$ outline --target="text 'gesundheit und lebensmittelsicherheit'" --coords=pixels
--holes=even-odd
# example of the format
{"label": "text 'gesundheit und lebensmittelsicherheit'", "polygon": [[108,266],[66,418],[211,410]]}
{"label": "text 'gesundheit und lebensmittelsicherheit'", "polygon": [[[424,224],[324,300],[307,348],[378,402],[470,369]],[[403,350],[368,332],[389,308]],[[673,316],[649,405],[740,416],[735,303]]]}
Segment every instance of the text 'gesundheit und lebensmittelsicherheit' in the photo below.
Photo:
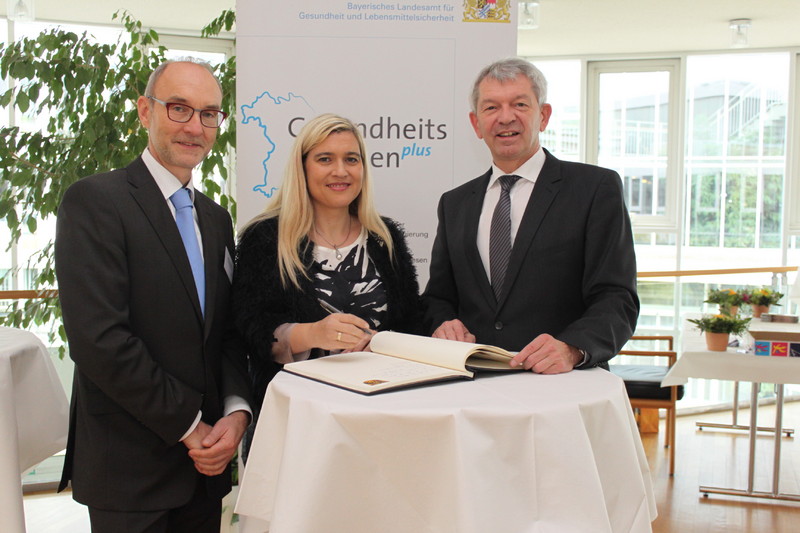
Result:
{"label": "text 'gesundheit und lebensmittelsicherheit'", "polygon": [[331,10],[316,12],[302,11],[298,13],[298,17],[303,20],[331,20],[335,21],[342,20],[382,21],[399,22],[454,22],[456,18],[453,14],[455,7],[449,4],[426,4],[399,2],[345,2],[343,11],[335,11]]}

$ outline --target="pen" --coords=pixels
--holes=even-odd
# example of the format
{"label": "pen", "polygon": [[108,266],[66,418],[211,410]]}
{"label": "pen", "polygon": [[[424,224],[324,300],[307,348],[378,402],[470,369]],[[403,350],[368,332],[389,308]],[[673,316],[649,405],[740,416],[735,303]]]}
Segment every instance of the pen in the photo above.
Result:
{"label": "pen", "polygon": [[[321,307],[329,313],[345,314],[340,310],[323,300],[318,300]],[[372,333],[369,329],[356,326],[360,330],[365,333],[372,335]]]}

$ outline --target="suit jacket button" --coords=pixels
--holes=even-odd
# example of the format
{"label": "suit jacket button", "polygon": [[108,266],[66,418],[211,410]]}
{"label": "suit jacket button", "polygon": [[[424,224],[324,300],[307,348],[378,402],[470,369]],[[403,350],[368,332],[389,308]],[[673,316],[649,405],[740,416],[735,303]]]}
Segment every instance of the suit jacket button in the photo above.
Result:
{"label": "suit jacket button", "polygon": [[496,330],[502,330],[503,328],[503,323],[499,321],[497,322],[496,322],[494,326]]}

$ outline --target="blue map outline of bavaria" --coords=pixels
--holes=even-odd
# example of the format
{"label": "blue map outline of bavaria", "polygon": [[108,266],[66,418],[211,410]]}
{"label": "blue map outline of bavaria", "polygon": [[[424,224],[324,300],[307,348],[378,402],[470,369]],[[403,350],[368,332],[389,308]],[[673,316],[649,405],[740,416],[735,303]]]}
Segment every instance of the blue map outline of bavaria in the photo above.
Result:
{"label": "blue map outline of bavaria", "polygon": [[268,133],[268,124],[262,115],[255,113],[255,106],[266,96],[273,105],[281,105],[293,102],[293,100],[297,100],[301,101],[313,111],[313,107],[302,96],[289,92],[286,97],[281,96],[273,97],[269,91],[264,91],[249,104],[243,104],[241,107],[242,116],[241,125],[249,125],[254,122],[259,128],[263,137],[266,141],[268,147],[265,158],[263,159],[262,164],[264,171],[263,178],[263,182],[256,185],[252,188],[253,191],[258,192],[270,199],[278,187],[269,186],[268,174],[269,176],[269,162],[277,146]]}

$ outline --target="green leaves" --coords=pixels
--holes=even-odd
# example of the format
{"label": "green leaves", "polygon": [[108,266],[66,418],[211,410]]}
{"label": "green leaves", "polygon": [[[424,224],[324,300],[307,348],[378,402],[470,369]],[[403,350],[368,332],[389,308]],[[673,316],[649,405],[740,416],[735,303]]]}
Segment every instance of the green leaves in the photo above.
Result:
{"label": "green leaves", "polygon": [[18,109],[23,113],[27,112],[30,106],[30,100],[28,96],[25,92],[19,91],[16,96],[15,103]]}
{"label": "green leaves", "polygon": [[230,31],[235,21],[235,10],[224,10],[220,16],[210,22],[201,32],[201,37],[209,37],[218,35],[223,29],[226,31]]}

